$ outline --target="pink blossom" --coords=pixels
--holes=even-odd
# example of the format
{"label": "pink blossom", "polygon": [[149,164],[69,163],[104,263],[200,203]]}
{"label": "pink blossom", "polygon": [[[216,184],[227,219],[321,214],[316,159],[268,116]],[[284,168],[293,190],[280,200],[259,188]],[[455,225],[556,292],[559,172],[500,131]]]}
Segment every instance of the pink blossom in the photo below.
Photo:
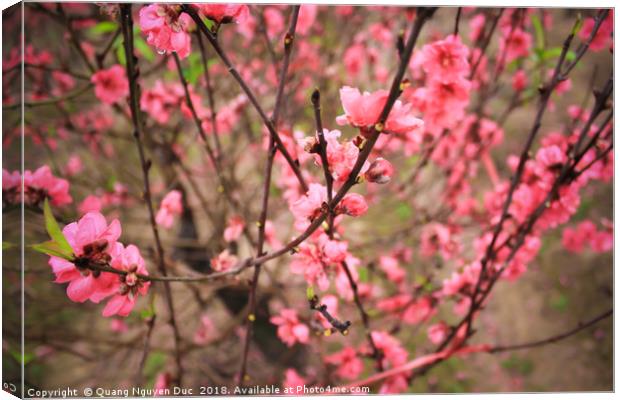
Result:
{"label": "pink blossom", "polygon": [[311,4],[304,4],[300,6],[300,8],[298,17],[296,33],[298,33],[301,35],[306,35],[315,23],[318,10],[318,6]]}
{"label": "pink blossom", "polygon": [[189,33],[187,32],[192,20],[189,15],[180,12],[180,6],[176,5],[151,4],[140,9],[139,16],[139,24],[141,29],[147,36],[147,43],[155,47],[158,52],[177,52],[180,58],[184,58],[188,56],[191,48],[191,41]]}
{"label": "pink blossom", "polygon": [[144,90],[141,95],[140,104],[141,110],[145,111],[156,121],[161,124],[167,123],[171,115],[174,111],[180,105],[184,95],[183,88],[178,85],[170,84],[164,84],[161,80],[157,80],[152,88]]}
{"label": "pink blossom", "polygon": [[85,214],[89,212],[100,212],[103,206],[100,198],[94,195],[89,195],[81,202],[78,208],[80,214]]}
{"label": "pink blossom", "polygon": [[505,54],[505,62],[509,63],[518,58],[523,57],[528,57],[532,43],[532,38],[530,34],[519,28],[512,29],[511,27],[505,27],[502,31],[502,35],[500,39],[498,55],[498,59],[501,61],[502,54]]}
{"label": "pink blossom", "polygon": [[378,122],[378,119],[388,96],[388,92],[384,90],[380,90],[372,93],[366,92],[360,93],[359,89],[346,86],[340,89],[340,97],[345,114],[336,118],[336,122],[340,125],[350,124],[359,127],[369,127]]}
{"label": "pink blossom", "polygon": [[114,315],[126,317],[133,309],[138,295],[145,296],[151,283],[143,280],[136,275],[148,275],[144,260],[141,255],[138,248],[134,245],[130,245],[126,247],[117,242],[115,245],[117,249],[111,263],[112,268],[128,273],[120,276],[120,284],[115,295],[108,301],[102,313],[105,318]]}
{"label": "pink blossom", "polygon": [[373,161],[368,169],[364,175],[367,181],[375,183],[384,184],[389,183],[394,173],[394,168],[390,162],[380,157]]}
{"label": "pink blossom", "polygon": [[311,183],[306,194],[290,205],[291,212],[292,212],[296,219],[305,220],[312,220],[317,217],[320,213],[322,205],[327,199],[327,194],[326,187],[322,185],[314,183]]}
{"label": "pink blossom", "polygon": [[306,380],[302,377],[292,368],[288,368],[285,372],[285,378],[283,384],[284,388],[288,388],[288,394],[301,394],[297,392],[299,387],[303,387],[306,383]]}
{"label": "pink blossom", "polygon": [[116,318],[115,318],[111,320],[110,325],[110,329],[114,332],[119,333],[123,333],[127,332],[129,328],[124,320]]}
{"label": "pink blossom", "polygon": [[422,297],[416,300],[414,303],[407,307],[402,316],[403,321],[409,324],[417,324],[422,322],[426,320],[432,316],[436,311],[433,306],[433,303],[430,297],[426,296],[427,297]]}
{"label": "pink blossom", "polygon": [[249,9],[247,5],[241,4],[200,4],[199,7],[201,13],[207,18],[219,23],[228,23],[232,22],[241,23],[245,22],[249,14]]}
{"label": "pink blossom", "polygon": [[211,260],[211,267],[214,271],[219,272],[224,272],[229,270],[236,265],[238,260],[236,256],[231,254],[228,249],[227,249],[222,252],[216,257]]}
{"label": "pink blossom", "polygon": [[[337,124],[342,125],[349,124],[361,128],[367,128],[372,127],[378,122],[380,114],[387,100],[388,92],[384,90],[380,90],[372,93],[366,92],[360,93],[359,89],[346,86],[340,89],[340,98],[345,114],[336,118]],[[418,129],[423,125],[423,121],[415,117],[412,112],[412,108],[411,104],[403,104],[401,101],[397,100],[394,105],[383,128],[385,132],[405,134]]]}
{"label": "pink blossom", "polygon": [[[345,182],[348,178],[357,160],[359,153],[359,148],[351,141],[347,141],[342,144],[337,140],[341,137],[341,132],[337,130],[329,131],[325,128],[323,134],[327,145],[326,152],[329,169],[334,179],[338,182]],[[321,157],[315,153],[315,159],[318,164],[322,163]],[[314,138],[310,138],[314,143],[318,143],[318,139]],[[367,165],[361,169],[364,171],[367,167]]]}
{"label": "pink blossom", "polygon": [[125,69],[120,65],[117,64],[107,69],[98,71],[91,76],[91,81],[95,86],[95,94],[99,100],[107,104],[114,104],[124,99],[129,93],[129,86],[125,71]]}
{"label": "pink blossom", "polygon": [[[613,9],[609,11],[607,16],[600,26],[589,47],[593,51],[600,51],[606,49],[612,41],[613,25]],[[587,41],[591,35],[595,25],[595,21],[593,17],[586,19],[579,33],[580,38],[584,41]]]}
{"label": "pink blossom", "polygon": [[267,26],[267,31],[269,36],[273,37],[279,34],[284,30],[285,24],[284,18],[281,12],[275,7],[271,6],[269,7],[265,7],[263,13]]}
{"label": "pink blossom", "polygon": [[344,53],[343,58],[343,62],[348,76],[353,77],[357,77],[362,70],[365,64],[364,62],[366,53],[366,48],[363,44],[359,43],[355,43],[347,48]]}
{"label": "pink blossom", "polygon": [[598,231],[594,234],[590,240],[590,245],[593,251],[599,253],[613,251],[613,230],[609,231]]}
{"label": "pink blossom", "polygon": [[399,262],[395,257],[391,256],[381,256],[379,259],[379,265],[381,270],[385,272],[389,280],[398,284],[402,282],[406,276],[406,271],[399,266]]}
{"label": "pink blossom", "polygon": [[288,347],[292,347],[296,343],[308,343],[309,339],[309,330],[307,326],[299,322],[296,310],[283,308],[278,316],[274,316],[270,318],[270,322],[278,327],[277,332],[278,336]]}
{"label": "pink blossom", "polygon": [[321,234],[314,237],[312,241],[307,241],[301,244],[296,252],[290,265],[291,271],[296,274],[303,274],[306,280],[309,285],[317,285],[323,291],[329,287],[328,273],[339,270],[339,264],[350,258],[347,248],[347,242],[332,240],[325,234]]}
{"label": "pink blossom", "polygon": [[360,216],[366,213],[368,209],[368,206],[363,196],[359,194],[355,193],[347,193],[343,198],[340,203],[336,207],[336,213],[340,214],[341,213],[351,216],[356,217]]}
{"label": "pink blossom", "polygon": [[224,241],[229,242],[235,241],[240,237],[243,232],[245,225],[243,218],[239,216],[234,216],[228,220],[228,225],[224,231]]}
{"label": "pink blossom", "polygon": [[19,171],[15,171],[11,173],[3,169],[3,201],[7,203],[14,204],[24,201],[27,205],[38,206],[47,197],[50,201],[51,205],[56,206],[61,206],[72,203],[72,198],[69,192],[69,182],[64,179],[58,178],[53,175],[49,166],[45,165],[36,170],[34,173],[29,170],[24,170],[23,180],[24,194],[21,190],[22,180]]}
{"label": "pink blossom", "polygon": [[357,378],[364,369],[364,365],[362,361],[358,356],[356,350],[352,347],[347,346],[338,352],[325,357],[325,362],[332,364],[337,366],[336,375],[342,378],[351,380]]}
{"label": "pink blossom", "polygon": [[450,259],[458,252],[460,248],[459,244],[453,236],[449,227],[438,223],[429,223],[422,229],[421,237],[420,252],[424,257],[431,257],[439,251],[444,259]]}
{"label": "pink blossom", "polygon": [[469,24],[470,29],[469,38],[472,42],[476,42],[481,39],[482,35],[484,31],[485,21],[486,19],[484,14],[480,13],[470,19]]}
{"label": "pink blossom", "polygon": [[[77,259],[84,260],[80,262],[98,265],[106,265],[110,263],[118,250],[116,243],[121,233],[121,227],[118,220],[114,220],[108,225],[104,216],[96,212],[89,212],[78,221],[65,226],[62,232],[72,248]],[[106,272],[96,273],[88,269],[78,269],[74,263],[57,257],[51,256],[49,262],[56,277],[55,283],[64,283],[69,282],[67,289],[67,295],[72,301],[79,302],[90,300],[97,303],[106,297],[115,293],[118,286],[118,275]]]}
{"label": "pink blossom", "polygon": [[427,331],[428,337],[431,342],[436,345],[442,342],[447,336],[449,332],[449,327],[443,322],[441,322],[430,326]]}
{"label": "pink blossom", "polygon": [[170,387],[172,383],[172,379],[169,373],[165,372],[166,373],[159,373],[155,379],[154,388],[154,395],[159,396],[166,396]]}
{"label": "pink blossom", "polygon": [[211,340],[215,338],[215,325],[207,314],[203,314],[200,320],[200,324],[194,335],[194,343],[199,345],[203,345],[208,344]]}
{"label": "pink blossom", "polygon": [[519,92],[525,89],[527,85],[527,76],[524,70],[520,69],[513,75],[512,84],[512,86],[515,91]]}
{"label": "pink blossom", "polygon": [[165,196],[161,203],[158,211],[156,216],[156,220],[157,224],[163,227],[168,229],[172,227],[174,220],[175,216],[181,215],[183,211],[182,199],[182,195],[180,191],[176,190],[172,190]]}
{"label": "pink blossom", "polygon": [[70,156],[65,166],[64,171],[65,169],[65,174],[69,176],[73,176],[79,173],[83,170],[83,165],[80,156],[76,154]]}
{"label": "pink blossom", "polygon": [[424,71],[434,79],[438,79],[444,81],[452,81],[460,77],[467,75],[469,71],[469,61],[468,63],[469,50],[461,41],[459,37],[454,35],[450,35],[445,39],[436,41],[426,45],[421,49],[422,55],[421,61]]}

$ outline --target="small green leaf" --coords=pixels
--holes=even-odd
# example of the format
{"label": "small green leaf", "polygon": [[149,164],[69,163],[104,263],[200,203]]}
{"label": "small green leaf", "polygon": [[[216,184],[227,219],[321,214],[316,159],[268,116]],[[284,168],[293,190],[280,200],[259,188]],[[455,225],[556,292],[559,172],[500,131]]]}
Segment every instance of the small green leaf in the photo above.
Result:
{"label": "small green leaf", "polygon": [[147,376],[154,376],[158,372],[165,366],[167,358],[166,354],[162,352],[156,351],[152,351],[149,355],[145,363],[144,368],[144,374]]}
{"label": "small green leaf", "polygon": [[140,315],[142,319],[147,320],[153,317],[155,314],[153,309],[149,307],[149,308],[141,310]]}
{"label": "small green leaf", "polygon": [[558,311],[562,312],[567,310],[569,303],[569,298],[564,294],[560,293],[560,294],[551,299],[550,306]]}
{"label": "small green leaf", "polygon": [[116,47],[116,52],[117,58],[120,64],[124,66],[126,65],[126,60],[124,46],[123,48],[122,44]]}
{"label": "small green leaf", "polygon": [[306,292],[308,301],[309,299],[310,301],[313,297],[314,299],[315,294],[313,286],[308,286]]}
{"label": "small green leaf", "polygon": [[134,42],[134,44],[139,53],[148,61],[151,62],[155,59],[155,54],[150,46],[146,43],[142,37],[138,36],[136,36]]}
{"label": "small green leaf", "polygon": [[68,243],[57,222],[51,210],[47,197],[44,202],[44,216],[46,229],[52,240],[56,242],[62,252],[66,254],[72,254],[73,250],[69,243]]}
{"label": "small green leaf", "polygon": [[410,218],[412,214],[412,211],[410,207],[405,203],[401,203],[396,209],[396,215],[402,220],[406,220]]}
{"label": "small green leaf", "polygon": [[531,18],[535,31],[536,47],[539,49],[543,49],[545,41],[544,30],[541,22],[537,15],[532,15],[532,18]]}
{"label": "small green leaf", "polygon": [[15,244],[8,242],[3,241],[2,244],[2,250],[6,250],[11,248],[16,246],[15,245]]}
{"label": "small green leaf", "polygon": [[365,283],[363,282],[368,282],[368,269],[364,267],[359,267],[358,270],[359,281]]}
{"label": "small green leaf", "polygon": [[580,31],[583,24],[583,18],[580,12],[577,15],[577,20],[576,20],[571,33],[573,36],[577,34]]}
{"label": "small green leaf", "polygon": [[118,28],[118,24],[114,22],[110,21],[103,21],[90,28],[89,29],[89,33],[94,34],[100,34],[112,32],[116,31]]}
{"label": "small green leaf", "polygon": [[55,256],[70,261],[73,259],[73,254],[65,252],[57,242],[53,241],[42,242],[44,243],[35,244],[30,246],[33,250],[50,256]]}
{"label": "small green leaf", "polygon": [[29,363],[31,361],[35,359],[35,355],[32,353],[24,353],[22,358],[22,356],[21,352],[15,350],[11,350],[11,355],[15,358],[18,363],[25,365]]}
{"label": "small green leaf", "polygon": [[114,192],[115,185],[117,181],[117,179],[116,175],[112,174],[113,175],[110,175],[106,181],[105,187],[108,192]]}

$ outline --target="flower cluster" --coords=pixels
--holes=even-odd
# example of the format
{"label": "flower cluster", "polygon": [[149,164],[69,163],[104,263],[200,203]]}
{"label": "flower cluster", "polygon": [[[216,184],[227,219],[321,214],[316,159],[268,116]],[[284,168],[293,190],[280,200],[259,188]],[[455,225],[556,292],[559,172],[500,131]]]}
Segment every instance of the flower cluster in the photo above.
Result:
{"label": "flower cluster", "polygon": [[[107,317],[113,315],[128,316],[134,306],[138,295],[146,296],[150,283],[141,277],[149,275],[143,259],[138,248],[133,245],[125,246],[118,241],[121,234],[121,227],[118,220],[114,220],[108,225],[104,216],[96,212],[90,212],[83,216],[79,221],[66,225],[62,232],[73,251],[73,260],[67,260],[59,257],[51,256],[49,262],[56,277],[55,283],[70,283],[67,287],[67,295],[72,301],[79,302],[91,301],[97,303],[105,299],[110,298],[103,310],[103,315]],[[121,273],[105,272],[104,268],[110,268]]]}
{"label": "flower cluster", "polygon": [[176,52],[180,58],[184,58],[189,55],[191,46],[191,39],[188,31],[192,23],[191,16],[181,12],[179,5],[152,4],[141,8],[139,15],[139,24],[141,29],[147,36],[147,43],[155,47],[158,53],[163,54],[167,52]]}
{"label": "flower cluster", "polygon": [[41,204],[44,199],[48,198],[53,206],[61,206],[69,204],[73,201],[69,191],[69,182],[64,179],[55,177],[52,173],[50,167],[46,165],[39,168],[33,172],[29,170],[25,170],[23,176],[23,193],[22,190],[22,177],[19,171],[14,171],[11,173],[4,169],[2,176],[3,206],[11,204],[18,204],[22,202],[30,206],[37,206]]}

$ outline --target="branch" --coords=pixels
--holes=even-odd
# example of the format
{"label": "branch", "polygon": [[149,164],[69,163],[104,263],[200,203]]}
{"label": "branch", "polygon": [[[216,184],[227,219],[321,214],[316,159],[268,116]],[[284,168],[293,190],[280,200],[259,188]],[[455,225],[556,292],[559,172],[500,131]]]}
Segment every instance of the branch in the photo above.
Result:
{"label": "branch", "polygon": [[[293,6],[290,25],[284,39],[284,54],[274,110],[271,117],[271,123],[275,126],[277,126],[284,90],[293,45],[300,6]],[[263,255],[263,250],[265,239],[265,229],[267,217],[273,165],[276,153],[276,148],[275,137],[271,135],[269,141],[269,149],[267,161],[265,169],[265,179],[263,187],[263,194],[262,207],[258,223],[258,234],[257,257]],[[255,268],[250,290],[249,299],[249,309],[247,321],[247,327],[241,365],[237,383],[241,385],[243,381],[250,378],[246,375],[248,357],[253,331],[253,324],[256,319],[256,295],[261,268],[262,264],[257,264]]]}
{"label": "branch", "polygon": [[[149,170],[151,166],[151,161],[146,159],[144,148],[142,141],[143,128],[139,103],[139,93],[140,89],[137,81],[139,74],[137,67],[137,59],[134,53],[133,40],[133,22],[131,12],[131,4],[121,4],[121,23],[126,61],[126,69],[130,92],[129,103],[134,130],[134,134],[141,164],[144,187],[144,200],[148,210],[150,222],[156,246],[159,273],[165,278],[167,273],[164,258],[164,250],[160,238],[155,218],[151,195],[149,175]],[[177,369],[176,383],[180,386],[183,373],[181,361],[180,342],[181,340],[179,330],[176,323],[171,290],[169,283],[164,283],[164,291],[169,314],[169,323],[174,334],[175,354]]]}
{"label": "branch", "polygon": [[554,343],[574,335],[579,332],[588,328],[609,317],[613,314],[613,309],[611,309],[586,322],[579,322],[576,327],[568,331],[545,339],[513,345],[498,345],[493,347],[488,350],[491,353],[518,350],[542,346],[548,344]]}
{"label": "branch", "polygon": [[245,81],[240,75],[224,51],[219,44],[216,38],[202,20],[195,9],[190,5],[184,4],[181,6],[183,11],[190,15],[200,30],[206,37],[222,61],[227,66],[228,70],[238,83],[243,91],[259,114],[264,124],[267,128],[271,136],[273,136],[279,151],[284,156],[297,178],[304,192],[307,192],[308,188],[307,184],[299,167],[298,162],[294,160],[284,145],[274,125],[258,102],[254,94]]}

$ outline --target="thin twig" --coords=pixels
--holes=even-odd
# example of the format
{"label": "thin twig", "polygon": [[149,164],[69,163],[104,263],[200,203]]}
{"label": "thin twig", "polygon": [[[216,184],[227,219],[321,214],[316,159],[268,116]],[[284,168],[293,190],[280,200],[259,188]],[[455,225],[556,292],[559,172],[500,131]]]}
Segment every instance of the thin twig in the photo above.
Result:
{"label": "thin twig", "polygon": [[[274,126],[277,126],[286,80],[296,29],[300,6],[293,6],[290,24],[284,39],[284,54],[274,110],[272,114],[271,121]],[[246,322],[247,326],[240,370],[238,377],[238,384],[241,385],[244,381],[249,379],[246,373],[247,369],[247,363],[253,332],[254,323],[256,319],[257,288],[262,264],[255,265],[255,267],[249,295],[249,314]],[[265,240],[265,229],[267,218],[273,165],[276,153],[276,148],[275,137],[271,135],[269,141],[269,146],[267,162],[265,169],[265,179],[263,187],[262,207],[258,223],[258,232],[257,257],[263,255],[263,248]]]}
{"label": "thin twig", "polygon": [[[126,69],[130,92],[129,103],[134,129],[134,135],[141,163],[144,187],[144,200],[148,210],[150,222],[156,246],[159,273],[165,278],[167,274],[164,257],[164,250],[160,238],[155,216],[150,187],[149,172],[151,161],[146,159],[144,148],[142,141],[143,129],[139,100],[140,96],[138,81],[139,72],[136,66],[137,59],[134,53],[133,40],[133,22],[131,12],[131,4],[121,4],[121,22],[126,61]],[[171,290],[168,282],[164,282],[164,292],[169,314],[168,322],[174,334],[175,352],[175,358],[177,366],[177,373],[174,382],[181,386],[183,372],[181,360],[180,344],[181,339],[175,316]]]}

